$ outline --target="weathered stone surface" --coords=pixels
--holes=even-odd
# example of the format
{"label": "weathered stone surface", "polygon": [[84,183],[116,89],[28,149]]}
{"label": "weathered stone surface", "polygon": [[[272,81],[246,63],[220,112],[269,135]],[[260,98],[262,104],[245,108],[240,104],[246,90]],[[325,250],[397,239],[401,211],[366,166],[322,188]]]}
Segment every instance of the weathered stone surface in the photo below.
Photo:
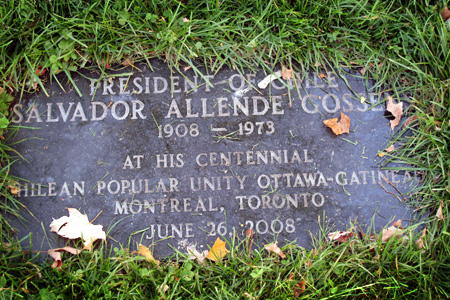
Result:
{"label": "weathered stone surface", "polygon": [[[67,214],[66,207],[77,208],[91,220],[99,214],[94,223],[108,228],[109,243],[121,242],[125,247],[136,247],[137,243],[154,244],[154,253],[158,258],[174,252],[169,245],[183,252],[186,245],[197,244],[197,249],[204,250],[220,235],[229,238],[234,229],[237,237],[244,238],[246,228],[252,228],[260,242],[292,240],[305,247],[310,247],[310,233],[318,233],[319,223],[344,229],[352,219],[367,225],[374,219],[378,228],[383,227],[393,218],[410,219],[408,208],[400,205],[400,198],[386,192],[398,193],[390,184],[402,191],[408,190],[414,174],[399,174],[391,170],[380,170],[378,153],[387,147],[391,130],[384,116],[384,103],[367,110],[383,98],[370,89],[371,84],[350,76],[346,78],[350,86],[333,74],[297,74],[304,79],[274,80],[264,89],[257,86],[267,74],[247,72],[244,78],[231,69],[224,69],[213,75],[202,68],[203,76],[196,76],[193,71],[171,72],[162,61],[152,60],[152,69],[145,65],[119,72],[97,83],[86,78],[98,79],[99,73],[84,71],[83,76],[73,75],[82,97],[68,83],[64,92],[55,81],[48,86],[49,98],[42,93],[15,104],[13,112],[13,123],[35,129],[20,129],[13,139],[19,142],[13,147],[24,157],[13,165],[13,174],[24,179],[19,198],[39,223],[23,209],[22,214],[27,220],[26,225],[13,218],[19,237],[32,233],[34,249],[54,247],[64,241],[48,231],[51,220]],[[323,120],[341,116],[341,111],[351,118],[350,133],[336,136],[323,124]]]}

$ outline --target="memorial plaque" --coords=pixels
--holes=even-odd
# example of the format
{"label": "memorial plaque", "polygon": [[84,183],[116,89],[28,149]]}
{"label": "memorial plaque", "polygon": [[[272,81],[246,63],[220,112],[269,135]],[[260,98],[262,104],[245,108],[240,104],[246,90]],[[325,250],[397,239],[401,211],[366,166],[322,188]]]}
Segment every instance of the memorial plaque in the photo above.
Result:
{"label": "memorial plaque", "polygon": [[[245,238],[245,229],[252,228],[259,243],[293,241],[304,247],[311,247],[310,233],[316,234],[322,224],[342,230],[353,221],[366,226],[374,220],[379,230],[393,219],[409,219],[410,211],[401,203],[402,197],[397,193],[407,191],[415,180],[415,174],[380,169],[380,158],[377,154],[387,147],[392,131],[385,116],[385,104],[376,105],[386,96],[371,89],[371,83],[350,75],[343,80],[333,73],[292,73],[292,78],[283,80],[278,69],[271,74],[247,71],[242,75],[227,67],[213,74],[205,68],[198,67],[200,74],[186,68],[182,73],[171,71],[163,61],[151,60],[151,66],[143,64],[131,68],[113,72],[106,78],[99,80],[99,72],[85,70],[73,76],[76,88],[65,78],[47,84],[48,97],[42,90],[36,95],[16,101],[12,108],[12,123],[22,128],[13,134],[16,150],[20,155],[11,172],[22,179],[18,197],[28,210],[22,210],[25,222],[12,217],[20,239],[32,232],[33,248],[46,249],[62,245],[64,240],[48,230],[52,219],[66,215],[69,207],[78,209],[108,230],[108,243],[134,248],[137,244],[152,245],[156,257],[164,257],[174,252],[173,248],[185,252],[186,245],[197,245],[197,249],[203,250],[212,245],[217,237],[230,238],[233,232],[241,239]],[[337,136],[323,124],[323,120],[341,117],[342,112],[351,119],[350,132]]]}

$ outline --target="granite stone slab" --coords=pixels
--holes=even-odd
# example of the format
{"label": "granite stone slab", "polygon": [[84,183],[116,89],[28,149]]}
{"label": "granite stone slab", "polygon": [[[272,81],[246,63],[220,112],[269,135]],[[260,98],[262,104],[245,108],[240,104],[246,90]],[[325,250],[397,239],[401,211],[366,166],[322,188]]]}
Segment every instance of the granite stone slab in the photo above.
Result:
{"label": "granite stone slab", "polygon": [[[187,245],[196,245],[199,250],[208,249],[218,236],[228,239],[234,234],[243,240],[247,228],[252,228],[259,243],[293,241],[307,248],[311,247],[310,233],[316,234],[322,225],[342,231],[354,221],[364,226],[373,222],[379,230],[394,219],[411,219],[411,212],[402,202],[398,191],[407,192],[415,181],[416,174],[381,169],[379,153],[388,146],[392,131],[385,116],[384,93],[372,89],[372,83],[350,74],[343,80],[333,72],[293,73],[293,78],[284,81],[278,68],[271,74],[247,71],[242,75],[229,67],[212,74],[206,68],[198,67],[202,75],[195,74],[193,70],[172,71],[161,60],[151,60],[151,66],[144,64],[110,73],[108,77],[100,80],[100,72],[84,70],[73,76],[82,97],[65,77],[61,77],[59,82],[50,82],[46,85],[49,98],[42,92],[16,101],[12,108],[12,123],[22,128],[14,134],[14,149],[21,155],[10,171],[21,179],[20,200],[34,216],[24,210],[20,211],[26,222],[10,216],[20,239],[32,233],[33,249],[47,249],[63,245],[65,240],[48,231],[51,220],[66,215],[68,207],[76,208],[93,220],[108,230],[108,244],[118,244],[135,249],[138,243],[152,245],[155,257],[165,257],[177,249],[184,252]],[[350,133],[337,136],[322,123],[326,119],[339,118],[342,112],[351,119]]]}

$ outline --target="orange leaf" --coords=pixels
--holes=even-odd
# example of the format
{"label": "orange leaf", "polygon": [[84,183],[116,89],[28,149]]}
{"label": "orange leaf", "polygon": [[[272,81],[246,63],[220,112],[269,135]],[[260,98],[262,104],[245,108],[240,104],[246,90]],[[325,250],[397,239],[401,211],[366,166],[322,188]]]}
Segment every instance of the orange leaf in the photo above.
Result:
{"label": "orange leaf", "polygon": [[403,113],[403,104],[402,102],[398,103],[394,103],[393,98],[390,96],[388,96],[388,100],[387,111],[391,113],[395,118],[395,119],[390,121],[392,131],[396,126],[400,125],[399,124]]}
{"label": "orange leaf", "polygon": [[301,280],[303,281],[298,282],[294,288],[294,299],[296,299],[301,294],[305,291],[306,284],[305,280]]}
{"label": "orange leaf", "polygon": [[213,246],[206,257],[211,260],[215,261],[216,262],[220,260],[228,254],[229,252],[226,248],[226,242],[223,241],[219,238],[217,238]]}
{"label": "orange leaf", "polygon": [[401,224],[402,226],[402,220],[398,219],[400,220],[395,221],[393,224],[393,226],[398,228],[402,229]]}
{"label": "orange leaf", "polygon": [[285,254],[282,251],[277,245],[277,242],[275,242],[268,245],[265,245],[265,249],[268,251],[273,252],[277,254],[282,258],[286,258]]}
{"label": "orange leaf", "polygon": [[337,135],[339,135],[345,133],[349,133],[350,123],[350,118],[343,113],[341,113],[341,119],[338,123],[338,118],[336,118],[325,120],[323,122],[327,127],[331,128],[333,132]]}

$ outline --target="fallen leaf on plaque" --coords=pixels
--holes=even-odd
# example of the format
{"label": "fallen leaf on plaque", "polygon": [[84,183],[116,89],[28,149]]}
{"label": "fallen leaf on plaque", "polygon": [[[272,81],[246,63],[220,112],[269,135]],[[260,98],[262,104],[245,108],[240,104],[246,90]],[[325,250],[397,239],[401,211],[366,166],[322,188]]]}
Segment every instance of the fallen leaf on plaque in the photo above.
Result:
{"label": "fallen leaf on plaque", "polygon": [[138,251],[139,255],[143,256],[147,261],[156,264],[158,267],[160,262],[154,258],[149,248],[141,244],[139,244],[139,249]]}
{"label": "fallen leaf on plaque", "polygon": [[282,79],[287,80],[291,79],[293,78],[292,69],[287,68],[283,66],[282,69]]}
{"label": "fallen leaf on plaque", "polygon": [[426,234],[426,228],[425,228],[422,233],[419,239],[415,242],[418,248],[421,249],[422,249],[424,245],[424,241]]}
{"label": "fallen leaf on plaque", "polygon": [[331,128],[333,132],[337,135],[340,135],[344,133],[349,133],[350,123],[350,118],[343,113],[341,113],[341,119],[338,123],[338,118],[336,118],[325,120],[323,122],[327,127]]}
{"label": "fallen leaf on plaque", "polygon": [[340,243],[347,241],[349,238],[353,236],[353,232],[349,231],[335,231],[337,232],[332,232],[328,234],[328,239],[329,237],[330,241],[334,241]]}
{"label": "fallen leaf on plaque", "polygon": [[385,151],[389,153],[390,152],[394,151],[395,149],[395,147],[393,143],[392,145],[385,149]]}
{"label": "fallen leaf on plaque", "polygon": [[215,261],[216,262],[220,260],[228,254],[229,252],[226,248],[226,242],[223,241],[219,238],[217,238],[213,246],[206,257],[211,260]]}
{"label": "fallen leaf on plaque", "polygon": [[85,249],[81,249],[81,250],[71,247],[67,246],[68,247],[52,249],[48,250],[47,254],[55,260],[56,261],[52,264],[52,268],[60,268],[62,265],[61,252],[66,251],[64,252],[68,252],[74,255],[77,255],[83,251]]}
{"label": "fallen leaf on plaque", "polygon": [[50,225],[51,231],[55,232],[59,235],[66,238],[71,239],[75,239],[82,238],[84,241],[84,249],[91,250],[92,248],[92,243],[99,239],[106,240],[106,235],[102,228],[102,225],[94,225],[90,223],[87,216],[80,213],[77,209],[73,208],[68,208],[69,213],[69,217],[65,216],[58,219],[54,219]]}
{"label": "fallen leaf on plaque", "polygon": [[281,77],[282,75],[282,70],[278,71],[273,74],[271,74],[267,76],[261,81],[258,83],[258,87],[261,89],[265,89],[271,82]]}
{"label": "fallen leaf on plaque", "polygon": [[394,120],[390,120],[390,125],[392,130],[397,126],[399,125],[403,112],[403,102],[395,103],[392,97],[391,96],[387,96],[388,100],[387,111],[391,113],[395,118]]}
{"label": "fallen leaf on plaque", "polygon": [[436,218],[440,219],[438,220],[442,220],[444,219],[443,214],[443,203],[441,202],[436,214]]}
{"label": "fallen leaf on plaque", "polygon": [[386,155],[387,154],[383,152],[379,152],[378,155],[380,157],[382,157]]}
{"label": "fallen leaf on plaque", "polygon": [[200,252],[196,250],[195,246],[188,246],[187,248],[188,258],[189,260],[193,260],[197,259],[197,260],[200,264],[204,264],[204,263],[209,251],[207,250]]}
{"label": "fallen leaf on plaque", "polygon": [[11,194],[16,196],[17,194],[18,196],[19,190],[17,187],[11,185],[9,185],[7,186],[9,191]]}
{"label": "fallen leaf on plaque", "polygon": [[319,76],[321,78],[326,78],[326,75],[322,73],[320,73]]}
{"label": "fallen leaf on plaque", "polygon": [[267,251],[272,252],[277,254],[282,258],[286,258],[285,254],[282,251],[277,245],[277,242],[275,242],[268,245],[264,245],[266,246],[264,247]]}
{"label": "fallen leaf on plaque", "polygon": [[393,226],[398,228],[403,229],[401,226],[402,224],[402,220],[400,219],[398,220],[394,222],[393,221]]}

